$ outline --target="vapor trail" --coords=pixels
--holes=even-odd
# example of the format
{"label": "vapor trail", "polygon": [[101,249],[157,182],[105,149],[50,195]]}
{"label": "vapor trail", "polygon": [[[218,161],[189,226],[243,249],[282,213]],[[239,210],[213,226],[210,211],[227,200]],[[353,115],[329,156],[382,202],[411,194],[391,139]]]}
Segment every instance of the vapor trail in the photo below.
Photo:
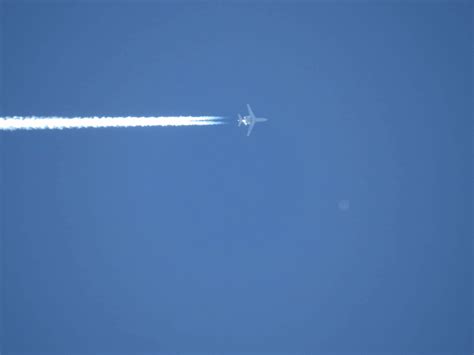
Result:
{"label": "vapor trail", "polygon": [[9,117],[0,117],[0,130],[30,130],[53,129],[90,128],[121,127],[142,127],[165,126],[194,126],[217,125],[224,123],[219,121],[220,117],[214,116],[194,116],[136,117],[129,116],[127,117],[47,117],[25,116],[11,116]]}

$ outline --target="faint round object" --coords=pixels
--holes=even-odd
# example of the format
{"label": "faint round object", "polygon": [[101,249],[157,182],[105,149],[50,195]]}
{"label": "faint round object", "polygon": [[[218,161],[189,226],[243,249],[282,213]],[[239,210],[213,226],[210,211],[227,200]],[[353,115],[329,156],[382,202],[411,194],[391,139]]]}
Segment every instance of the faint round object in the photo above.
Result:
{"label": "faint round object", "polygon": [[348,200],[341,200],[338,202],[338,206],[341,211],[347,211],[350,207],[350,201]]}

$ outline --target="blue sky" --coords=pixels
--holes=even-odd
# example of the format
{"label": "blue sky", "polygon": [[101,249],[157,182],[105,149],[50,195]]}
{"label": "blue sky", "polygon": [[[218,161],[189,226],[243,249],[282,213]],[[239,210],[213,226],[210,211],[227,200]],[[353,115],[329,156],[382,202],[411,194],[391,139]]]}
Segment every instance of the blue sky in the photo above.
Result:
{"label": "blue sky", "polygon": [[[372,352],[469,353],[472,349],[472,6],[466,2],[442,3],[376,3],[198,2],[119,2],[3,2],[1,9],[2,48],[1,115],[126,116],[222,115],[230,118],[227,126],[0,132],[2,213],[2,352],[130,352],[333,352],[362,353]],[[271,121],[256,126],[250,138],[236,124],[237,113],[245,113],[245,103]],[[340,209],[340,201],[348,201],[349,209]]]}

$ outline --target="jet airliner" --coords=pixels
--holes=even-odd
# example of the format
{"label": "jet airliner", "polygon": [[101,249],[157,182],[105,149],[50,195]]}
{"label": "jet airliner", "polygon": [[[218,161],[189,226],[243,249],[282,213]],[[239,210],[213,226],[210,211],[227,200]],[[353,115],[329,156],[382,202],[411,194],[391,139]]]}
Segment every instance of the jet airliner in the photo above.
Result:
{"label": "jet airliner", "polygon": [[238,127],[242,124],[249,127],[247,132],[247,136],[249,136],[254,126],[257,122],[263,122],[267,121],[267,118],[264,118],[256,117],[253,112],[249,104],[247,104],[247,106],[249,114],[248,116],[244,116],[242,117],[239,113],[238,118]]}

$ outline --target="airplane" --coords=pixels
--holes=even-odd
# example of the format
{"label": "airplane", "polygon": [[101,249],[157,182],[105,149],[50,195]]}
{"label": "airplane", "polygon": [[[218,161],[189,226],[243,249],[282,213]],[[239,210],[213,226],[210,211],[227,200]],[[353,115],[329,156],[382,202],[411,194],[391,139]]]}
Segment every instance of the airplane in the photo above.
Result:
{"label": "airplane", "polygon": [[239,113],[238,116],[238,127],[242,124],[246,125],[244,126],[249,126],[247,134],[247,136],[249,136],[254,126],[257,122],[263,122],[267,121],[267,118],[260,118],[255,116],[249,104],[247,104],[247,106],[249,114],[248,116],[244,116],[242,117]]}

